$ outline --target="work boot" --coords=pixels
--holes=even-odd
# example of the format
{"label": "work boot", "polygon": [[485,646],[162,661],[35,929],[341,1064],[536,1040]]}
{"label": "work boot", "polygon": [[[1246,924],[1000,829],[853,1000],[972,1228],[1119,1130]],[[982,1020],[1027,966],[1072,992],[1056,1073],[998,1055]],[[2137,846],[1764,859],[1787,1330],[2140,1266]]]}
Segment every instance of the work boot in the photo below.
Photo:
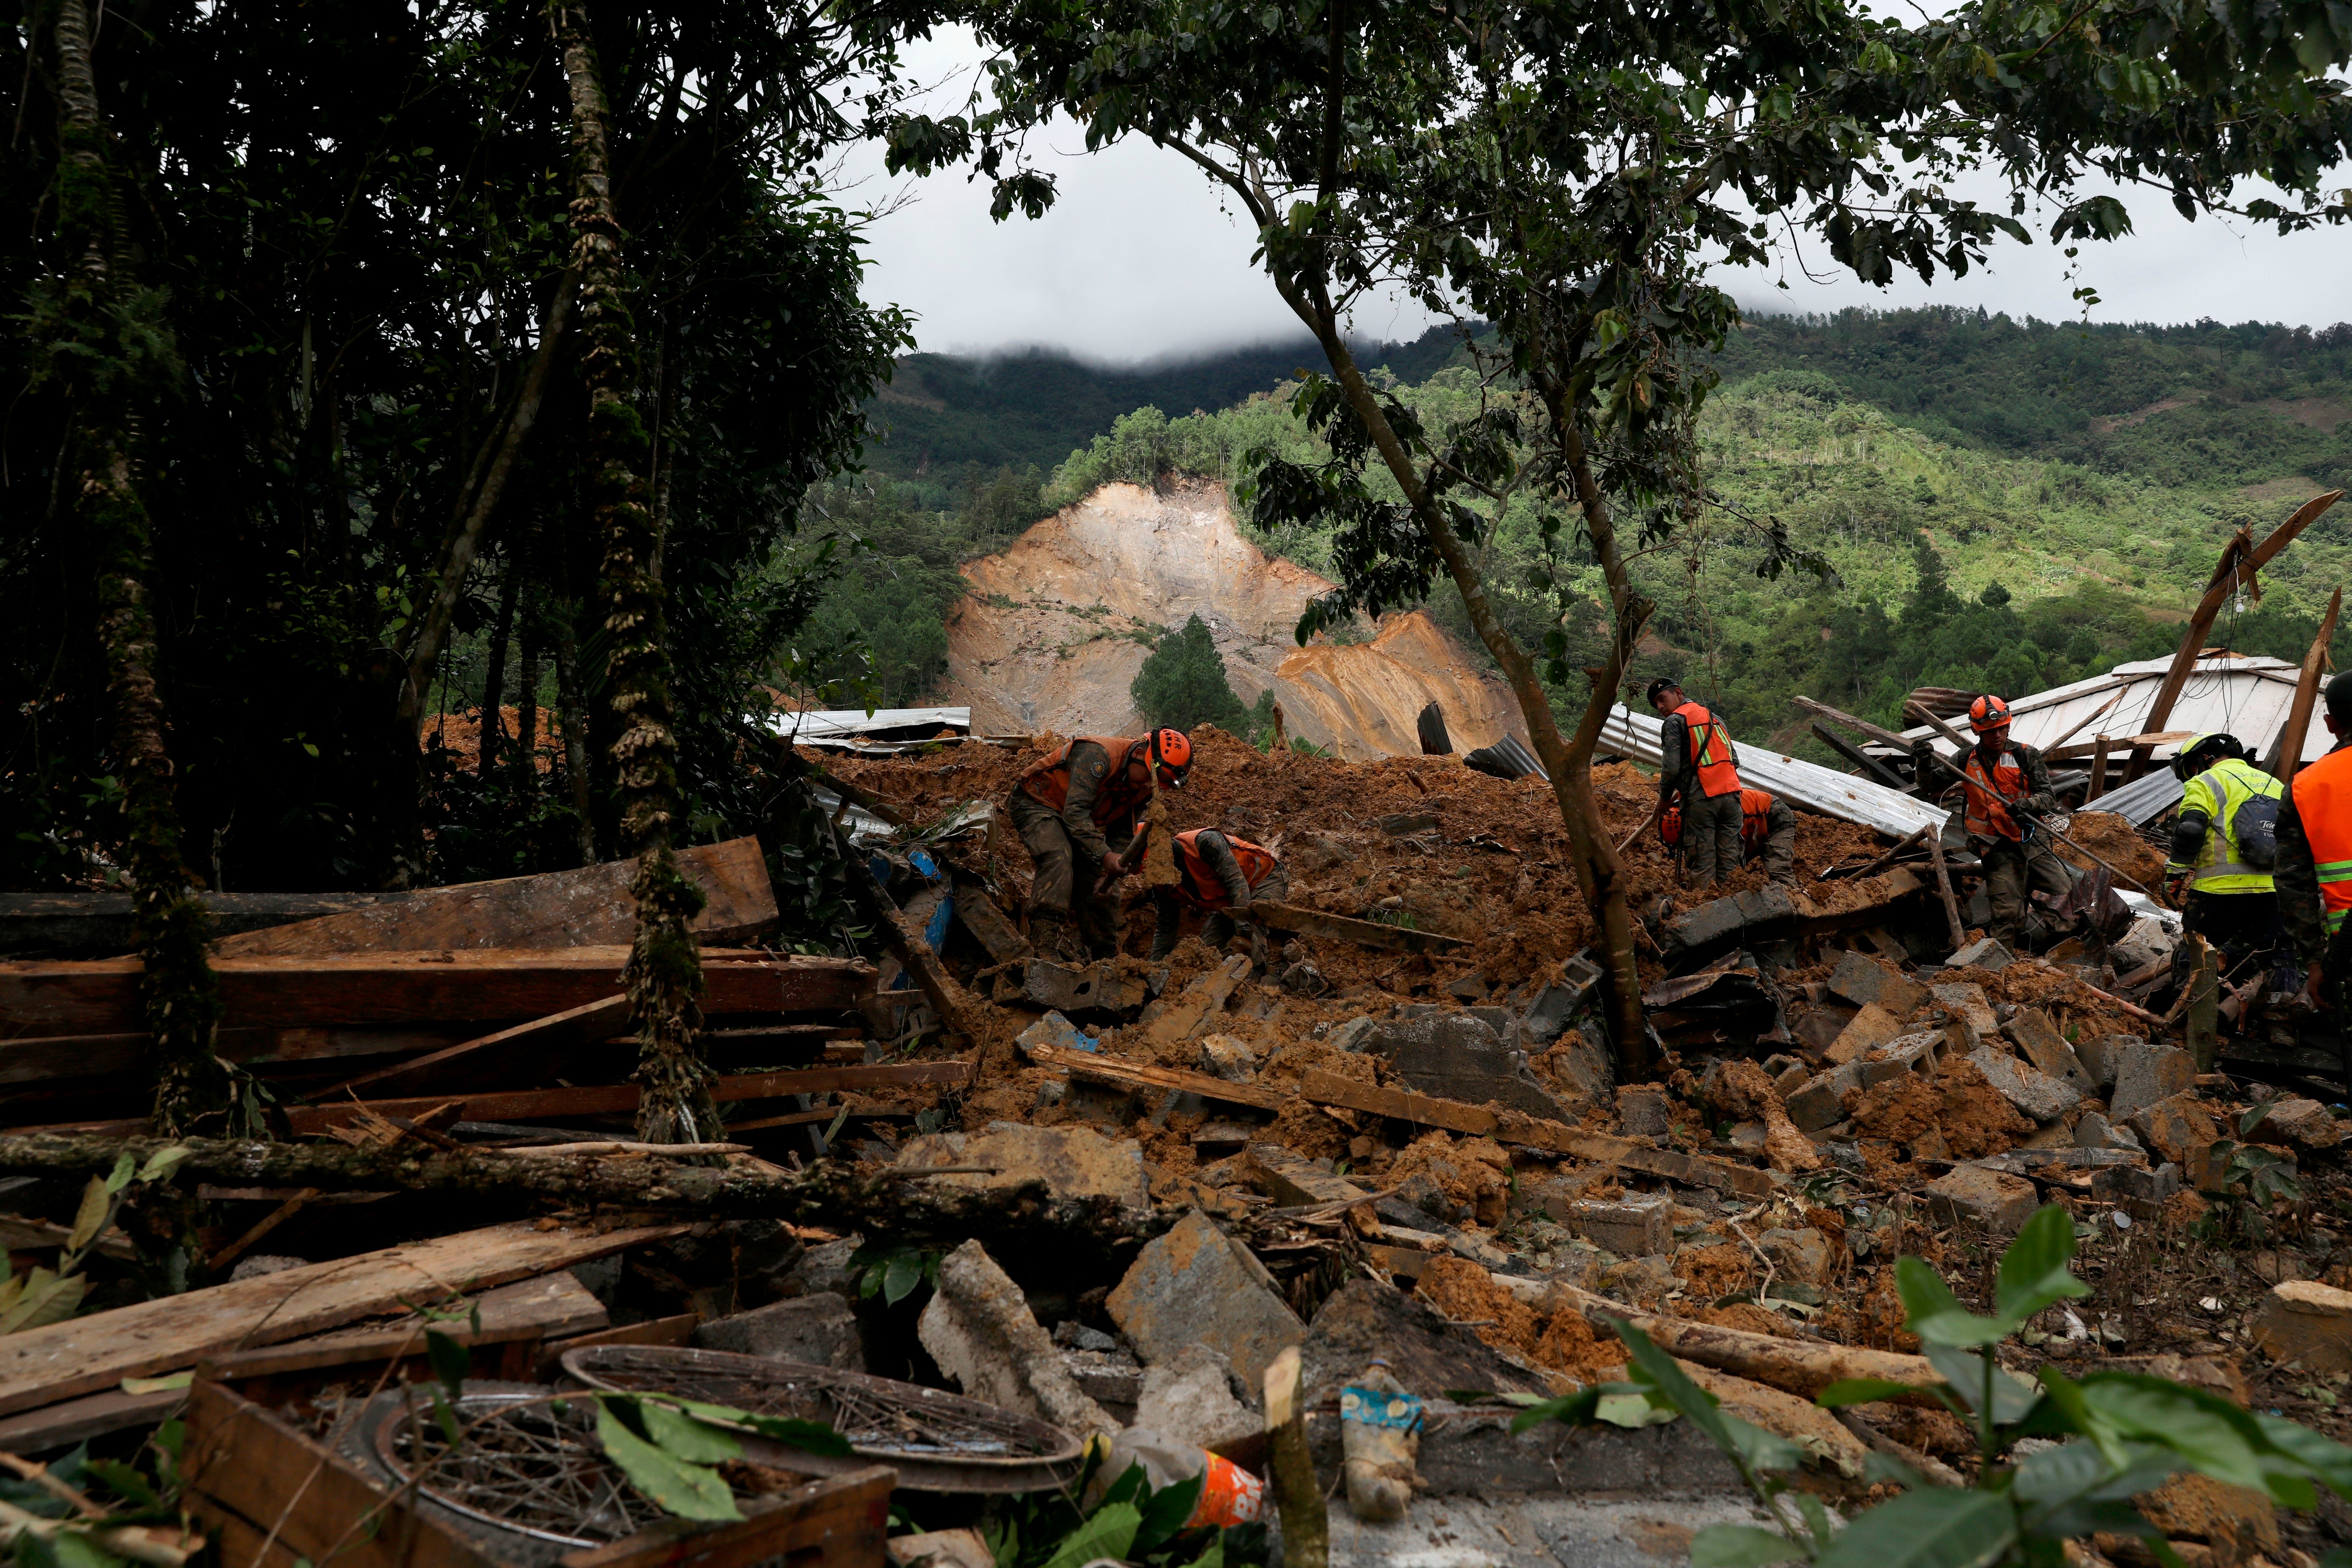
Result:
{"label": "work boot", "polygon": [[1030,921],[1030,942],[1038,956],[1053,962],[1074,964],[1079,962],[1074,932],[1066,917],[1057,912],[1033,911]]}

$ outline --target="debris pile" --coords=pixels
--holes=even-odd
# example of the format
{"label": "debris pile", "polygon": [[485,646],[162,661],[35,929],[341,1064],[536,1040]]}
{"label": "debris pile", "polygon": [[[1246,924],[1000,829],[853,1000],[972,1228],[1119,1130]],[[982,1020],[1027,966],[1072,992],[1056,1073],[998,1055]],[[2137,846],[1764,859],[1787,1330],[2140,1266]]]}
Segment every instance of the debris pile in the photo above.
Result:
{"label": "debris pile", "polygon": [[[2046,1204],[2073,1214],[2086,1297],[2041,1311],[1999,1353],[2012,1373],[2127,1365],[2342,1435],[2337,1399],[2352,1381],[2352,1253],[2339,1230],[2341,1059],[2307,1017],[2266,994],[2202,1022],[2172,924],[2075,898],[2074,935],[2033,953],[1950,927],[1931,851],[1854,823],[1800,814],[1795,880],[1685,889],[1654,838],[1627,850],[1651,1037],[1627,1083],[1550,791],[1433,754],[1360,764],[1255,749],[1205,728],[1169,819],[1265,844],[1290,871],[1262,962],[1186,935],[1158,963],[1139,887],[1117,949],[1077,964],[1040,957],[1023,934],[1030,864],[1000,808],[1041,747],[961,742],[803,759],[838,806],[846,873],[888,955],[879,963],[766,952],[777,909],[756,840],[694,850],[722,1135],[688,1149],[633,1143],[624,961],[626,866],[427,891],[251,929],[221,942],[222,1054],[246,1071],[278,1142],[145,1137],[136,963],[84,956],[89,911],[18,910],[0,985],[11,1283],[0,1300],[0,1450],[134,1457],[161,1419],[185,1417],[187,1519],[238,1564],[387,1550],[458,1563],[670,1562],[683,1530],[726,1561],[1028,1563],[1027,1542],[1135,1521],[1097,1555],[1191,1563],[1218,1530],[1228,1562],[1286,1561],[1407,1562],[1448,1536],[1513,1563],[1685,1555],[1695,1525],[1759,1518],[1715,1445],[1623,1385],[1633,1328],[1728,1411],[1796,1447],[1803,1489],[1843,1510],[1883,1497],[1888,1458],[1933,1481],[1974,1469],[1975,1438],[1927,1394],[1943,1378],[1906,1328],[1895,1260],[1925,1257],[1967,1305],[1990,1310],[2000,1246]],[[2146,1505],[2184,1558],[2220,1565],[2327,1550],[2331,1521],[2168,1492]],[[1622,761],[1594,780],[1614,838],[1646,820],[1655,783]],[[1517,1422],[1525,1405],[1599,1386],[1588,1426]],[[1885,1396],[1834,1413],[1814,1396],[1860,1378]],[[2085,840],[2137,876],[2129,829]]]}

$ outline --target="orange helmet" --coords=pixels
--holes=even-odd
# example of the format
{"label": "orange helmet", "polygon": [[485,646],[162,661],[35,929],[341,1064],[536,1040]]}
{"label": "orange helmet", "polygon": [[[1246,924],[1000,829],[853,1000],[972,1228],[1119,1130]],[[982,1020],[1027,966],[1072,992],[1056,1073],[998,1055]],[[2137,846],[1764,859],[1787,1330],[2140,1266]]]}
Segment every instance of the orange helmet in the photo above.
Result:
{"label": "orange helmet", "polygon": [[1188,738],[1183,731],[1173,728],[1164,728],[1156,731],[1148,738],[1151,760],[1160,770],[1161,783],[1170,787],[1181,787],[1189,771],[1192,760],[1192,748]]}
{"label": "orange helmet", "polygon": [[2011,721],[2008,705],[1998,695],[1985,694],[1977,698],[1969,709],[1972,731],[1981,733],[2008,725]]}

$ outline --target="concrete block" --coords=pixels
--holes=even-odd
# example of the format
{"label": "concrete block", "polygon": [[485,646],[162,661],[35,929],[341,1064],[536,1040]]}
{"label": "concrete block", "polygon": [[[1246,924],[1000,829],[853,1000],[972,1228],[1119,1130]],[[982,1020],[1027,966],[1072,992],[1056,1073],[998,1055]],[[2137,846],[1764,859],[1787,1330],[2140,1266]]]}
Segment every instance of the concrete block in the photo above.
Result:
{"label": "concrete block", "polygon": [[1944,1044],[1944,1037],[1937,1033],[1925,1032],[1899,1037],[1874,1050],[1868,1058],[1855,1065],[1864,1089],[1909,1072],[1930,1073]]}
{"label": "concrete block", "polygon": [[1905,1032],[1901,1018],[1875,1004],[1868,1004],[1862,1006],[1824,1053],[1824,1059],[1832,1066],[1842,1066],[1866,1055],[1874,1048],[1897,1037]]}
{"label": "concrete block", "polygon": [[1830,992],[1857,1005],[1874,1005],[1898,1018],[1906,1017],[1927,999],[1927,990],[1882,960],[1850,951],[1844,954],[1827,982]]}
{"label": "concrete block", "polygon": [[1172,1357],[1186,1346],[1199,1342],[1223,1352],[1251,1386],[1261,1384],[1265,1370],[1281,1350],[1304,1340],[1305,1326],[1284,1300],[1272,1278],[1249,1252],[1228,1238],[1213,1221],[1196,1210],[1147,1246],[1108,1300],[1108,1310],[1148,1365]]}
{"label": "concrete block", "polygon": [[1049,1011],[1041,1019],[1015,1036],[1015,1044],[1024,1057],[1030,1055],[1034,1047],[1039,1046],[1093,1053],[1098,1051],[1097,1042],[1078,1029],[1058,1011]]}
{"label": "concrete block", "polygon": [[2299,1372],[2323,1376],[2352,1371],[2352,1293],[2314,1281],[2295,1280],[2274,1285],[2256,1310],[2252,1328],[2253,1342],[2273,1361],[2295,1361]]}
{"label": "concrete block", "polygon": [[2163,1204],[2182,1190],[2182,1173],[2180,1165],[2168,1162],[2151,1170],[2136,1166],[2104,1167],[2093,1173],[2093,1195],[2105,1200],[2154,1205]]}
{"label": "concrete block", "polygon": [[2116,1067],[2109,1113],[2116,1119],[2127,1119],[2142,1109],[2190,1089],[2196,1072],[2193,1055],[2183,1048],[2165,1044],[2137,1043],[2125,1047],[2116,1057]]}
{"label": "concrete block", "polygon": [[1144,1005],[1150,996],[1143,978],[1124,973],[1108,961],[1077,968],[1041,959],[1030,959],[1023,964],[1022,995],[1029,1004],[1065,1013],[1099,1013],[1129,1014]]}
{"label": "concrete block", "polygon": [[1615,1058],[1601,1021],[1589,1016],[1563,1035],[1546,1055],[1547,1068],[1554,1081],[1562,1084],[1572,1108],[1580,1110],[1607,1104],[1615,1086]]}
{"label": "concrete block", "polygon": [[1988,936],[1968,944],[1953,953],[1948,961],[1948,967],[1971,967],[1997,973],[2016,960],[2000,942]]}
{"label": "concrete block", "polygon": [[1795,1228],[1777,1227],[1764,1231],[1757,1239],[1759,1247],[1773,1261],[1778,1278],[1817,1287],[1826,1285],[1834,1255],[1829,1242],[1817,1228],[1807,1226]]}
{"label": "concrete block", "polygon": [[1980,1048],[1969,1056],[1996,1089],[2020,1111],[2040,1124],[2053,1121],[2080,1103],[2081,1094],[2027,1063],[1989,1048]]}
{"label": "concrete block", "polygon": [[1433,1014],[1380,1024],[1364,1037],[1357,1050],[1390,1059],[1411,1089],[1477,1106],[1494,1100],[1532,1115],[1560,1121],[1571,1120],[1567,1110],[1528,1069],[1525,1054],[1513,1048],[1483,1020],[1460,1012]]}
{"label": "concrete block", "polygon": [[2282,1140],[2298,1149],[2315,1150],[2335,1147],[2344,1138],[2340,1125],[2325,1107],[2310,1099],[2292,1098],[2277,1101],[2252,1135],[2258,1142],[2273,1142]]}
{"label": "concrete block", "polygon": [[2109,958],[2118,975],[2140,969],[2162,958],[2169,958],[2179,940],[2162,922],[2150,916],[2139,916],[2121,937],[2109,946]]}
{"label": "concrete block", "polygon": [[2095,1110],[2084,1114],[2074,1125],[2073,1142],[2074,1148],[2141,1152],[2143,1147],[2127,1128],[2111,1123],[2106,1116]]}
{"label": "concrete block", "polygon": [[1635,1200],[1570,1200],[1547,1209],[1552,1218],[1576,1235],[1621,1258],[1641,1257],[1671,1250],[1673,1230],[1672,1202],[1664,1197]]}
{"label": "concrete block", "polygon": [[2208,1108],[2190,1092],[2186,1091],[2167,1097],[2131,1114],[2126,1122],[2153,1156],[2189,1166],[2196,1153],[2214,1142],[2221,1133]]}
{"label": "concrete block", "polygon": [[1575,1015],[1589,1003],[1603,977],[1603,972],[1591,960],[1580,953],[1564,962],[1562,984],[1547,985],[1529,1001],[1519,1019],[1522,1041],[1533,1045],[1548,1044],[1560,1036]]}
{"label": "concrete block", "polygon": [[1787,888],[1776,884],[1703,903],[1667,923],[1661,936],[1661,947],[1671,957],[1684,952],[1714,946],[1744,935],[1749,929],[1798,920],[1802,916]]}
{"label": "concrete block", "polygon": [[901,1170],[946,1165],[995,1166],[997,1175],[966,1173],[925,1179],[975,1188],[1012,1186],[1031,1180],[1043,1180],[1054,1197],[1108,1197],[1132,1212],[1150,1209],[1149,1186],[1139,1145],[1131,1139],[1113,1140],[1083,1126],[1044,1128],[999,1121],[978,1133],[922,1134],[905,1144],[896,1163]]}
{"label": "concrete block", "polygon": [[1065,1364],[1080,1389],[1122,1424],[1133,1425],[1132,1415],[1142,1392],[1144,1369],[1139,1360],[1125,1351],[1063,1347],[1060,1352]]}
{"label": "concrete block", "polygon": [[1620,1130],[1628,1136],[1664,1138],[1670,1132],[1672,1096],[1667,1090],[1653,1086],[1637,1086],[1620,1089],[1615,1097]]}
{"label": "concrete block", "polygon": [[2123,1033],[2096,1036],[2087,1036],[2074,1044],[2077,1055],[2102,1090],[2112,1089],[2115,1083],[2122,1052],[2129,1046],[2147,1043],[2139,1037]]}
{"label": "concrete block", "polygon": [[2003,1026],[2002,1032],[2040,1071],[2064,1083],[2086,1098],[2098,1092],[2099,1083],[2046,1013],[2038,1008],[2026,1007],[2017,1010]]}
{"label": "concrete block", "polygon": [[1118,1430],[1118,1424],[1076,1383],[1058,1348],[1031,1313],[1022,1292],[976,1240],[969,1240],[941,1260],[935,1292],[918,1321],[918,1337],[927,1352],[968,1396],[1030,1415],[1078,1436]]}
{"label": "concrete block", "polygon": [[2002,1234],[2015,1234],[2038,1208],[2035,1188],[2030,1180],[1962,1164],[1926,1187],[1931,1215],[1943,1224],[1971,1223]]}
{"label": "concrete block", "polygon": [[1244,1041],[1230,1035],[1213,1034],[1201,1040],[1200,1060],[1202,1069],[1226,1081],[1245,1082],[1255,1078],[1258,1064],[1256,1051]]}
{"label": "concrete block", "polygon": [[1225,1356],[1207,1345],[1195,1343],[1144,1370],[1133,1425],[1173,1440],[1204,1448],[1264,1430],[1265,1421]]}
{"label": "concrete block", "polygon": [[1955,1021],[1963,1024],[1980,1039],[1989,1039],[2000,1034],[2000,1021],[1983,990],[1977,985],[1954,983],[1936,984],[1928,988],[1931,1000]]}
{"label": "concrete block", "polygon": [[1371,1017],[1359,1017],[1348,1021],[1334,1028],[1326,1037],[1328,1043],[1342,1052],[1356,1052],[1363,1049],[1363,1041],[1379,1026],[1380,1021]]}
{"label": "concrete block", "polygon": [[1833,1125],[1844,1116],[1843,1100],[1845,1093],[1863,1087],[1861,1064],[1850,1063],[1817,1076],[1783,1100],[1790,1120],[1800,1131],[1810,1134]]}
{"label": "concrete block", "polygon": [[829,1291],[790,1298],[743,1312],[707,1321],[697,1327],[692,1339],[696,1347],[802,1363],[860,1373],[866,1368],[856,1319],[845,1296]]}

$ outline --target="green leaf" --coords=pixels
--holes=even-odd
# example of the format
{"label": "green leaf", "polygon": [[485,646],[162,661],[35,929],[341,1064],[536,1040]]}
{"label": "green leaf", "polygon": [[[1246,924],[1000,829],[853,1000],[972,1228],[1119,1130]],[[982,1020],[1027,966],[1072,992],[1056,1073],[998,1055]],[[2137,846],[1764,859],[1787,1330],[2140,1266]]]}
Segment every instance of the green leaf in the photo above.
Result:
{"label": "green leaf", "polygon": [[1909,1489],[1924,1485],[1923,1478],[1909,1466],[1888,1455],[1872,1451],[1864,1457],[1864,1479],[1874,1484],[1891,1484]]}
{"label": "green leaf", "polygon": [[884,1270],[882,1290],[887,1304],[894,1305],[910,1294],[922,1279],[922,1262],[919,1254],[911,1250],[896,1253],[888,1259]]}
{"label": "green leaf", "polygon": [[436,1386],[431,1393],[432,1412],[448,1448],[454,1451],[463,1447],[464,1433],[453,1402]]}
{"label": "green leaf", "polygon": [[23,1289],[12,1304],[0,1313],[0,1335],[35,1329],[68,1320],[77,1311],[89,1286],[86,1279],[79,1274],[61,1277],[37,1267],[23,1278]]}
{"label": "green leaf", "polygon": [[1120,1502],[1104,1506],[1062,1542],[1043,1568],[1079,1568],[1100,1558],[1124,1559],[1140,1527],[1140,1511],[1131,1503]]}
{"label": "green leaf", "polygon": [[1835,1408],[1911,1394],[1920,1392],[1916,1385],[1879,1379],[1848,1379],[1836,1382],[1822,1389],[1814,1402],[1823,1408]]}
{"label": "green leaf", "polygon": [[2072,1215],[2060,1205],[2047,1205],[2030,1217],[2002,1257],[1997,1279],[1996,1309],[1999,1318],[2018,1325],[2059,1300],[2087,1295],[2089,1290],[2068,1268],[2076,1246]]}
{"label": "green leaf", "polygon": [[1715,1398],[1692,1381],[1675,1362],[1630,1322],[1616,1321],[1615,1333],[1628,1347],[1633,1365],[1633,1381],[1656,1389],[1675,1409],[1693,1422],[1725,1453],[1737,1456],[1742,1451]]}
{"label": "green leaf", "polygon": [[50,1540],[57,1568],[124,1568],[123,1562],[97,1545],[86,1533],[69,1530],[60,1531]]}
{"label": "green leaf", "polygon": [[120,1192],[130,1184],[135,1175],[136,1163],[128,1150],[122,1152],[109,1175],[105,1179],[105,1185],[108,1192],[112,1193]]}
{"label": "green leaf", "polygon": [[635,1489],[648,1500],[674,1516],[700,1521],[735,1521],[741,1517],[730,1490],[714,1469],[679,1460],[630,1429],[614,1409],[617,1401],[599,1400],[596,1436],[606,1455],[622,1470]]}
{"label": "green leaf", "polygon": [[2231,1484],[2268,1489],[2275,1465],[2265,1460],[2272,1445],[2252,1417],[2221,1399],[2166,1380],[2135,1374],[2100,1373],[2085,1378],[2081,1385],[2086,1416],[2095,1436],[2105,1436],[2112,1442],[2136,1442],[2168,1448],[2200,1473]]}
{"label": "green leaf", "polygon": [[1211,1541],[1207,1550],[1184,1568],[1224,1568],[1224,1532],[1220,1530]]}
{"label": "green leaf", "polygon": [[849,1441],[824,1421],[758,1415],[722,1405],[679,1398],[670,1402],[699,1420],[721,1425],[742,1426],[766,1437],[813,1454],[847,1458],[855,1452]]}
{"label": "green leaf", "polygon": [[193,1151],[186,1146],[175,1143],[154,1152],[139,1172],[136,1179],[142,1184],[167,1179],[175,1169],[192,1154]]}
{"label": "green leaf", "polygon": [[1590,1425],[1596,1417],[1596,1408],[1603,1394],[1603,1385],[1593,1384],[1564,1396],[1530,1405],[1515,1415],[1510,1428],[1515,1435],[1550,1421],[1556,1421],[1571,1426]]}
{"label": "green leaf", "polygon": [[[1924,1342],[1923,1353],[1969,1410],[1975,1411],[1983,1394],[1988,1360],[1984,1352]],[[2041,1389],[1995,1367],[1992,1383],[1993,1397],[1992,1419],[1996,1425],[2008,1426],[2024,1419],[2041,1398]]]}
{"label": "green leaf", "polygon": [[1690,1568],[1764,1568],[1768,1565],[1803,1558],[1803,1550],[1780,1532],[1751,1526],[1718,1524],[1704,1528],[1692,1538],[1690,1548]]}
{"label": "green leaf", "polygon": [[1961,1305],[1942,1279],[1922,1259],[1905,1256],[1896,1264],[1897,1290],[1906,1308],[1906,1328],[1928,1343],[1965,1347],[1998,1342],[2009,1331],[1998,1321],[1971,1314]]}
{"label": "green leaf", "polygon": [[462,1397],[464,1383],[471,1369],[470,1350],[441,1331],[428,1328],[425,1334],[428,1363],[447,1397],[454,1403]]}
{"label": "green leaf", "polygon": [[161,1500],[148,1478],[133,1467],[120,1460],[102,1459],[89,1461],[85,1467],[87,1472],[95,1477],[117,1495],[142,1509],[154,1509],[162,1506]]}
{"label": "green leaf", "polygon": [[194,1375],[193,1369],[154,1377],[131,1377],[120,1380],[119,1387],[124,1394],[138,1394],[186,1388],[192,1385]]}
{"label": "green leaf", "polygon": [[2017,1537],[2015,1513],[2008,1499],[1995,1493],[1949,1489],[1916,1489],[1858,1515],[1816,1560],[1818,1568],[1983,1568],[2000,1559]]}
{"label": "green leaf", "polygon": [[2317,1479],[2342,1495],[2352,1496],[2352,1448],[2286,1418],[2252,1412],[2253,1424],[2276,1452],[2292,1458]]}
{"label": "green leaf", "polygon": [[667,1404],[641,1399],[636,1411],[645,1426],[647,1438],[674,1458],[692,1464],[709,1464],[741,1458],[742,1445],[734,1437]]}
{"label": "green leaf", "polygon": [[1597,1400],[1593,1413],[1594,1419],[1621,1428],[1638,1429],[1665,1423],[1676,1418],[1675,1410],[1655,1404],[1648,1394],[1640,1393],[1606,1394]]}
{"label": "green leaf", "polygon": [[1129,1554],[1140,1558],[1160,1547],[1185,1529],[1200,1501],[1206,1480],[1206,1470],[1153,1492],[1141,1508],[1139,1529],[1129,1549]]}
{"label": "green leaf", "polygon": [[92,1176],[86,1185],[79,1202],[75,1221],[65,1246],[65,1251],[69,1256],[80,1254],[87,1250],[104,1228],[112,1211],[112,1194],[102,1178]]}

